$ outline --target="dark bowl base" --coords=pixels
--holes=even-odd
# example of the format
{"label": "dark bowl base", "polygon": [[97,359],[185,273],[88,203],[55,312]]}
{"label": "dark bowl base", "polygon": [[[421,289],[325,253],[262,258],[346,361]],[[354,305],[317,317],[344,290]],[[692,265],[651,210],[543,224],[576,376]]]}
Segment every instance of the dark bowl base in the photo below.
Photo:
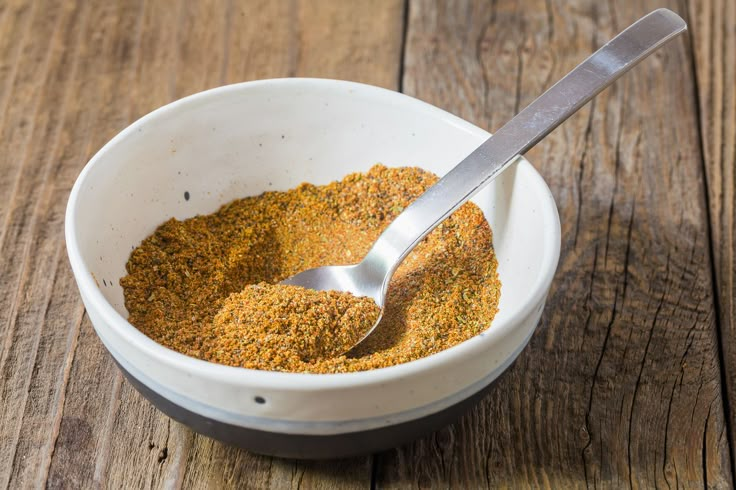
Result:
{"label": "dark bowl base", "polygon": [[385,427],[363,431],[331,435],[304,435],[279,433],[246,428],[214,420],[195,413],[172,402],[147,387],[118,364],[120,369],[130,383],[156,407],[170,417],[199,433],[226,443],[260,454],[285,458],[308,459],[323,459],[342,458],[369,454],[389,449],[404,444],[443,427],[455,421],[489,392],[493,387],[495,380],[473,395],[439,412],[417,419]]}

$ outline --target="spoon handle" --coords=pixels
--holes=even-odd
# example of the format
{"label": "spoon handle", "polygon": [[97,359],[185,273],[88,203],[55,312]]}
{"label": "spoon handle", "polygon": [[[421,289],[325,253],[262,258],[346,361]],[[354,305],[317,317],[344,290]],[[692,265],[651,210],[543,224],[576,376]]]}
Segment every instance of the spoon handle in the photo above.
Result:
{"label": "spoon handle", "polygon": [[508,122],[402,212],[388,227],[375,243],[363,261],[374,277],[383,277],[384,292],[391,276],[405,256],[430,232],[508,166],[609,85],[662,45],[687,29],[686,23],[675,13],[666,9],[659,9],[640,19],[615,37],[570,72]]}

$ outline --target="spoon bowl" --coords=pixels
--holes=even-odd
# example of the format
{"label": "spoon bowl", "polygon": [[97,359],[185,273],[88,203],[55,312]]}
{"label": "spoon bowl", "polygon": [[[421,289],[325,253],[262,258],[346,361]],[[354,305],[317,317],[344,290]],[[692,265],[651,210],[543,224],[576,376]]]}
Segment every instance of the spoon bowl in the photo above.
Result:
{"label": "spoon bowl", "polygon": [[327,291],[331,290],[348,292],[356,296],[366,296],[372,298],[382,311],[385,306],[385,295],[377,280],[371,277],[372,269],[363,262],[352,265],[346,265],[324,266],[305,270],[282,281],[281,284],[298,286],[321,291]]}

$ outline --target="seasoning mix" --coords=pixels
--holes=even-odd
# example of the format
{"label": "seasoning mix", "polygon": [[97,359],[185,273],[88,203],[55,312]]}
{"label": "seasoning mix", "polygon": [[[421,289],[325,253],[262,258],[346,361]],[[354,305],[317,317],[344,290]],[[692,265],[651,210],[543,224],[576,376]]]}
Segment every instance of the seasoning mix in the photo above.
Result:
{"label": "seasoning mix", "polygon": [[277,285],[279,281],[311,267],[358,263],[383,230],[402,210],[437,180],[436,175],[418,168],[388,168],[378,164],[366,173],[356,173],[322,187],[306,183],[286,192],[270,192],[234,201],[212,214],[180,221],[170,218],[133,251],[126,266],[128,275],[121,279],[130,323],[160,344],[193,357],[224,364],[264,370],[321,373],[360,371],[395,365],[431,355],[477,335],[488,328],[498,308],[500,289],[490,227],[478,207],[468,202],[430,234],[410,254],[395,273],[389,287],[385,311],[377,329],[354,349],[345,353],[372,326],[380,311],[372,300],[336,292],[318,292],[294,286]]}

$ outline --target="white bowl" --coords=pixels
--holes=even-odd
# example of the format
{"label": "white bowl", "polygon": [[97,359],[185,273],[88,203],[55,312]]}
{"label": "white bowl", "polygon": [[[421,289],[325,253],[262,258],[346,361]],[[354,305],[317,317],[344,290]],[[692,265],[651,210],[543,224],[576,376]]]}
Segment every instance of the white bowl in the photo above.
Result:
{"label": "white bowl", "polygon": [[169,217],[184,218],[211,212],[230,200],[271,190],[286,190],[306,181],[320,185],[381,162],[390,166],[420,166],[442,176],[489,136],[487,132],[444,111],[402,94],[357,83],[316,79],[279,79],[243,83],[206,91],[169,104],[136,121],[105,145],[84,168],[71,192],[66,215],[66,241],[72,268],[88,314],[100,339],[132,383],[166,413],[211,436],[264,453],[296,457],[333,457],[387,448],[448,422],[472,402],[514,361],[536,328],[559,257],[560,227],[556,206],[545,182],[526,160],[522,160],[474,197],[492,227],[502,289],[498,315],[485,332],[443,352],[405,364],[365,372],[315,375],[258,371],[215,364],[185,356],[157,344],[128,323],[119,279],[126,274],[125,264],[132,249]]}

